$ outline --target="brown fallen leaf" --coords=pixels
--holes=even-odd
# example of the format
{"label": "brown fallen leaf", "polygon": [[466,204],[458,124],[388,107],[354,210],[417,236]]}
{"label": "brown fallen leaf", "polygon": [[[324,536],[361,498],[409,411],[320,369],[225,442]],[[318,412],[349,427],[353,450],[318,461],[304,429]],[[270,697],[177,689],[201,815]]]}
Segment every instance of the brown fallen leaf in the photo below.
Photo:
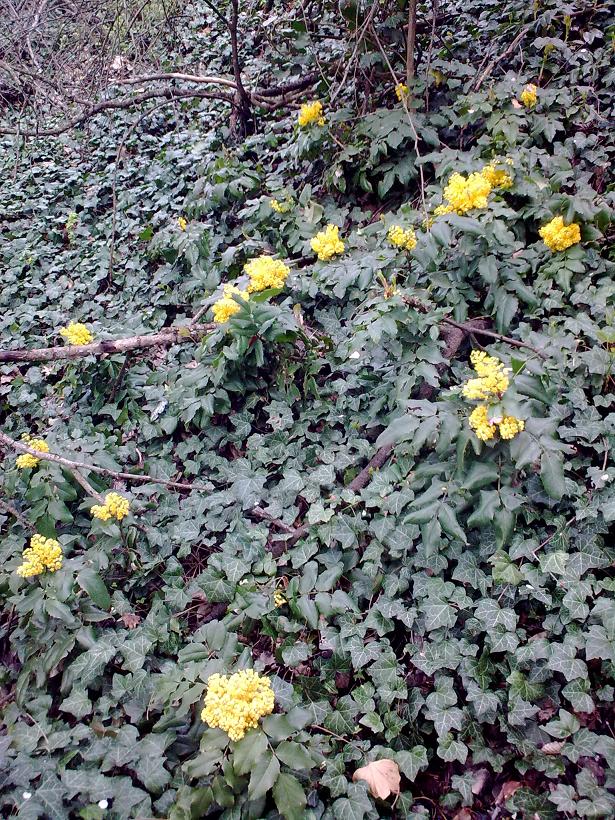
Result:
{"label": "brown fallen leaf", "polygon": [[129,629],[134,629],[139,625],[141,621],[141,617],[133,613],[126,613],[120,617],[124,625]]}
{"label": "brown fallen leaf", "polygon": [[355,771],[353,775],[353,781],[362,780],[366,781],[372,795],[377,798],[386,799],[391,793],[395,794],[399,794],[400,790],[400,774],[398,765],[392,760],[388,759],[380,759],[382,760],[373,761]]}
{"label": "brown fallen leaf", "polygon": [[564,745],[564,741],[553,741],[544,744],[541,748],[541,750],[544,754],[551,755],[558,755],[563,747]]}
{"label": "brown fallen leaf", "polygon": [[473,814],[471,810],[466,807],[462,807],[453,817],[453,820],[472,820]]}
{"label": "brown fallen leaf", "polygon": [[522,783],[518,781],[508,781],[502,785],[498,794],[496,798],[496,805],[499,805],[504,802],[512,796],[522,785]]}

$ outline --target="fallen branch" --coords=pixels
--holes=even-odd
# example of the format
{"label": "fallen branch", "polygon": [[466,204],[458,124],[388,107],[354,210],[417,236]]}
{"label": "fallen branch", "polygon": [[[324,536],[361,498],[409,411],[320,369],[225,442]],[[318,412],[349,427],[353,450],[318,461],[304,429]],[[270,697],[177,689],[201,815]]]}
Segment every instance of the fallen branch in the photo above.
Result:
{"label": "fallen branch", "polygon": [[119,480],[143,483],[154,483],[187,492],[196,490],[211,492],[212,487],[207,485],[182,483],[153,477],[149,475],[126,473],[103,468],[93,464],[64,458],[51,453],[44,453],[36,450],[23,443],[16,441],[0,431],[0,442],[10,449],[22,453],[27,453],[36,457],[40,460],[59,464],[72,472],[84,470]]}
{"label": "fallen branch", "polygon": [[49,361],[80,358],[85,356],[119,353],[161,345],[177,344],[196,341],[216,329],[216,324],[192,324],[188,326],[170,328],[153,334],[146,334],[115,340],[104,341],[81,345],[72,345],[58,346],[28,350],[21,349],[4,351],[0,351],[0,362]]}
{"label": "fallen branch", "polygon": [[388,459],[393,449],[393,445],[389,444],[380,448],[348,486],[350,490],[357,492],[364,488],[369,482],[374,472],[382,467]]}
{"label": "fallen branch", "polygon": [[107,100],[87,108],[74,118],[65,121],[56,127],[42,130],[38,129],[24,129],[19,126],[15,127],[0,127],[0,134],[10,134],[25,137],[41,137],[58,136],[90,119],[100,113],[110,110],[124,109],[141,104],[149,100],[163,98],[172,99],[200,98],[221,100],[233,105],[233,97],[223,92],[203,91],[196,90],[190,91],[180,91],[174,88],[167,88],[154,90],[137,95],[113,100]]}
{"label": "fallen branch", "polygon": [[521,30],[504,51],[500,54],[491,62],[480,76],[476,80],[474,84],[474,91],[478,91],[483,83],[490,75],[496,66],[510,54],[521,42],[529,32],[532,26],[526,26]]}

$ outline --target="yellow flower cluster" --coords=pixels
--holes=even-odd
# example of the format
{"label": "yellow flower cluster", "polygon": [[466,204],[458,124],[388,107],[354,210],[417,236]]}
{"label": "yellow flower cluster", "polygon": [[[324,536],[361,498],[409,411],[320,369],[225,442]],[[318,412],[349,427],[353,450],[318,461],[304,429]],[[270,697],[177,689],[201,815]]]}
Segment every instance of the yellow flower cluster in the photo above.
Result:
{"label": "yellow flower cluster", "polygon": [[387,235],[388,241],[396,247],[407,250],[411,250],[417,245],[416,235],[413,228],[405,229],[398,225],[394,225],[389,228]]}
{"label": "yellow flower cluster", "polygon": [[212,309],[215,323],[222,324],[227,322],[231,316],[235,315],[241,309],[241,305],[232,298],[233,294],[238,296],[245,301],[249,298],[247,293],[231,285],[226,285],[224,289],[224,295],[213,305]]}
{"label": "yellow flower cluster", "polygon": [[[490,356],[485,352],[474,350],[471,355],[471,362],[479,377],[468,380],[462,389],[463,396],[469,400],[478,400],[498,403],[509,386],[509,380],[506,369],[498,358]],[[524,429],[524,421],[513,416],[499,416],[495,410],[491,412],[489,404],[480,404],[472,412],[469,417],[469,424],[479,439],[483,441],[488,441],[494,438],[498,430],[502,439],[511,439]]]}
{"label": "yellow flower cluster", "polygon": [[128,499],[115,492],[109,492],[105,497],[104,505],[95,505],[91,507],[91,512],[94,517],[104,521],[114,518],[120,521],[128,515],[130,506]]}
{"label": "yellow flower cluster", "polygon": [[[43,453],[49,453],[49,446],[43,439],[37,438],[33,438],[28,434],[23,434],[22,439],[26,445],[33,449]],[[36,467],[40,461],[40,459],[33,455],[28,453],[20,454],[16,459],[16,466],[20,469],[27,469]]]}
{"label": "yellow flower cluster", "polygon": [[396,84],[395,89],[395,94],[398,100],[401,101],[406,98],[409,92],[408,87],[406,84],[400,82]]}
{"label": "yellow flower cluster", "polygon": [[247,292],[251,293],[271,288],[283,288],[290,271],[289,267],[281,261],[265,255],[250,261],[244,265],[244,272],[250,277],[250,282],[247,288]]}
{"label": "yellow flower cluster", "polygon": [[177,221],[179,227],[181,231],[185,231],[187,227],[188,223],[188,222],[185,217],[181,216],[180,216]]}
{"label": "yellow flower cluster", "polygon": [[524,421],[513,416],[504,416],[498,425],[501,438],[509,440],[513,438],[524,429]]}
{"label": "yellow flower cluster", "polygon": [[278,199],[272,198],[269,203],[271,209],[277,213],[284,213],[288,210],[288,206],[284,203],[280,203]]}
{"label": "yellow flower cluster", "polygon": [[324,230],[319,232],[311,241],[311,248],[316,253],[319,260],[324,261],[330,260],[334,255],[343,253],[345,248],[343,241],[339,237],[339,227],[329,223]]}
{"label": "yellow flower cluster", "polygon": [[[498,169],[495,162],[491,162],[479,172],[470,173],[467,177],[457,172],[453,173],[444,189],[443,197],[447,201],[434,209],[434,215],[437,216],[454,212],[459,214],[463,214],[473,209],[487,208],[489,195],[494,188],[509,189],[513,183],[512,176],[505,170]],[[505,163],[511,166],[512,160],[506,159]]]}
{"label": "yellow flower cluster", "polygon": [[302,104],[298,118],[298,123],[300,127],[307,127],[315,123],[320,126],[325,126],[325,120],[322,103],[319,101],[313,101],[313,102]]}
{"label": "yellow flower cluster", "polygon": [[210,676],[207,682],[207,691],[201,717],[210,727],[223,729],[234,742],[240,740],[249,729],[256,728],[261,717],[272,713],[275,699],[269,679],[258,675],[254,670],[246,669],[229,676],[216,674]]}
{"label": "yellow flower cluster", "polygon": [[89,344],[94,339],[91,333],[85,325],[81,323],[70,322],[68,326],[60,329],[60,335],[64,337],[69,344],[74,345],[80,345]]}
{"label": "yellow flower cluster", "polygon": [[274,592],[274,604],[276,607],[280,607],[286,604],[287,600],[284,594],[281,590],[277,589]]}
{"label": "yellow flower cluster", "polygon": [[495,357],[491,357],[483,351],[474,350],[471,355],[471,362],[479,377],[468,380],[462,389],[462,393],[465,398],[471,400],[479,400],[500,399],[503,394],[509,386],[507,371],[501,361]]}
{"label": "yellow flower cluster", "polygon": [[533,84],[527,84],[524,88],[520,96],[520,100],[526,108],[531,108],[535,106],[537,101],[537,86]]}
{"label": "yellow flower cluster", "polygon": [[50,538],[46,538],[40,534],[36,534],[31,538],[29,547],[24,550],[23,555],[23,562],[16,570],[17,574],[25,578],[32,577],[43,573],[47,571],[52,572],[59,570],[62,566],[63,555],[61,547],[57,540]]}
{"label": "yellow flower cluster", "polygon": [[487,441],[491,439],[495,436],[496,429],[495,424],[491,423],[488,416],[488,405],[478,405],[472,412],[469,417],[469,424],[481,441]]}
{"label": "yellow flower cluster", "polygon": [[564,225],[562,216],[557,216],[539,230],[539,234],[549,249],[554,252],[562,251],[575,244],[579,243],[581,239],[580,228],[578,224],[572,222],[569,226]]}
{"label": "yellow flower cluster", "polygon": [[498,170],[493,163],[491,163],[483,168],[481,172],[483,176],[490,184],[494,188],[508,189],[512,186],[513,182],[511,175],[506,170]]}

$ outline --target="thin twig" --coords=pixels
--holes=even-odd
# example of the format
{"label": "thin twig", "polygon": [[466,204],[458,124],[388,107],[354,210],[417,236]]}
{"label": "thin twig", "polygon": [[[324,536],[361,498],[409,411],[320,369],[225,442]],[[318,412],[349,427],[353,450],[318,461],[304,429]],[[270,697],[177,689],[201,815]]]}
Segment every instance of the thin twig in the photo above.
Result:
{"label": "thin twig", "polygon": [[460,323],[448,317],[443,317],[441,321],[467,333],[486,336],[500,340],[516,347],[529,349],[545,361],[549,357],[541,350],[529,344],[498,333],[484,328],[475,326],[471,323]]}
{"label": "thin twig", "polygon": [[11,515],[15,518],[26,528],[32,531],[35,531],[36,527],[20,512],[11,504],[0,499],[0,508]]}
{"label": "thin twig", "polygon": [[140,483],[153,483],[162,485],[170,488],[188,492],[197,490],[211,493],[212,487],[207,485],[182,483],[153,477],[149,475],[142,475],[115,471],[89,463],[67,459],[51,453],[43,453],[14,440],[4,433],[0,432],[0,442],[14,451],[31,454],[41,460],[56,463],[72,471],[76,470],[84,470],[115,479]]}

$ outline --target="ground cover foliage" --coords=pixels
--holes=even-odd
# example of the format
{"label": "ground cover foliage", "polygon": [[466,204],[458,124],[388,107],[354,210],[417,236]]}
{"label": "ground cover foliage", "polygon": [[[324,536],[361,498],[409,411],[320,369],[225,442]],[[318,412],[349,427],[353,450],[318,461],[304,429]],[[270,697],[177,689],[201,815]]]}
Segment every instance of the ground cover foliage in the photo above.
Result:
{"label": "ground cover foliage", "polygon": [[[252,295],[228,321],[201,338],[124,354],[0,365],[0,410],[4,435],[44,438],[51,453],[104,468],[194,485],[192,491],[155,482],[120,481],[83,469],[95,493],[119,492],[131,502],[123,521],[92,518],[94,499],[66,466],[46,461],[21,471],[5,443],[0,492],[2,623],[2,815],[26,818],[360,818],[613,816],[615,608],[611,533],[615,514],[614,324],[611,213],[613,38],[608,5],[545,2],[532,5],[439,2],[433,28],[431,8],[419,6],[415,75],[408,94],[393,88],[405,79],[405,3],[245,3],[239,21],[245,83],[279,83],[321,72],[300,102],[321,100],[326,123],[297,127],[298,105],[254,109],[254,133],[238,136],[225,102],[195,100],[98,116],[54,139],[2,138],[1,349],[62,345],[58,330],[72,321],[86,323],[97,342],[180,326],[221,297],[223,284],[246,285],[244,263],[268,253],[292,268],[284,287]],[[251,667],[272,680],[276,710],[238,742],[200,720],[209,677]],[[167,71],[198,65],[202,73],[230,74],[231,46],[220,15],[199,1],[186,8],[163,57]],[[469,353],[484,349],[511,370],[502,411],[525,421],[517,436],[481,442],[467,424],[474,406],[459,389],[473,375]],[[511,177],[511,185],[492,189],[486,207],[433,216],[452,173],[478,172],[491,163]],[[34,532],[58,540],[64,555],[61,569],[24,579],[15,572]],[[391,759],[402,773],[399,794],[378,798],[356,769]],[[581,226],[581,242],[552,253],[537,232],[556,215]],[[317,261],[309,241],[328,224],[338,225],[345,252]],[[392,225],[415,230],[416,247],[401,250],[386,238]],[[452,325],[478,319],[496,335],[468,334]],[[536,106],[517,102],[527,83],[538,85]],[[378,450],[378,466],[354,481]]]}

